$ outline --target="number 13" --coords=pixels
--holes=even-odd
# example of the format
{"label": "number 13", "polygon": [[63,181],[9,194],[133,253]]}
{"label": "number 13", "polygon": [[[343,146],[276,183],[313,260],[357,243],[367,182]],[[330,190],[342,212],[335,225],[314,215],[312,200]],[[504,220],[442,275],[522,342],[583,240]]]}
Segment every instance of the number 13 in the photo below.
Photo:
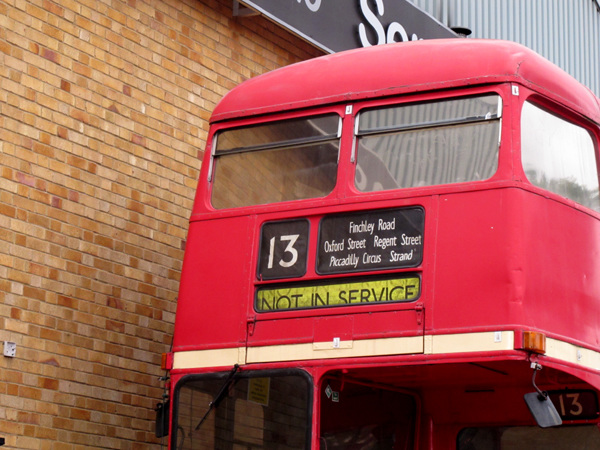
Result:
{"label": "number 13", "polygon": [[[561,395],[559,396],[561,412],[564,417],[568,412],[569,415],[576,416],[580,415],[583,411],[583,407],[579,401],[579,393],[574,393],[572,394]],[[570,401],[570,405],[571,409],[568,411],[566,411],[565,404],[563,397],[565,397]]]}
{"label": "number 13", "polygon": [[[299,234],[295,234],[291,235],[284,235],[279,237],[280,241],[289,241],[284,251],[286,253],[290,253],[291,257],[287,262],[283,258],[277,263],[282,267],[287,268],[293,266],[298,260],[298,252],[294,245],[299,237]],[[269,242],[269,253],[267,269],[273,269],[273,264],[275,248],[275,242],[276,238],[272,237]]]}

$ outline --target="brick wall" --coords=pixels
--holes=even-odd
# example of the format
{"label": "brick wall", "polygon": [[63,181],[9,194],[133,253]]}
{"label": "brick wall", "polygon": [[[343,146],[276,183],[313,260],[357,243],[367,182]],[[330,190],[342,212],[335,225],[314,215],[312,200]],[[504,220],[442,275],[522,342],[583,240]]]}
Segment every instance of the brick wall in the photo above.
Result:
{"label": "brick wall", "polygon": [[170,346],[187,225],[207,131],[207,120],[217,100],[236,84],[252,76],[283,65],[316,56],[319,52],[260,17],[232,18],[232,0],[56,0],[0,0],[0,340],[17,343],[16,358],[0,357],[0,437],[6,437],[6,449],[70,449],[99,448],[132,449],[160,448],[161,442],[153,437],[153,409],[162,394],[160,355]]}

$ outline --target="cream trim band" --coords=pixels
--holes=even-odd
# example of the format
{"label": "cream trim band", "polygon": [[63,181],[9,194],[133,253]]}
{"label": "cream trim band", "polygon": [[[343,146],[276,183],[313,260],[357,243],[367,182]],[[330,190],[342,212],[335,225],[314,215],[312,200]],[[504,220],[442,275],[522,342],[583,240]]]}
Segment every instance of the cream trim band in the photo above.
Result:
{"label": "cream trim band", "polygon": [[546,356],[589,369],[600,371],[600,354],[599,352],[551,338],[546,338]]}
{"label": "cream trim band", "polygon": [[[486,332],[387,338],[343,341],[335,339],[331,342],[322,342],[265,346],[232,348],[179,352],[174,353],[173,369],[188,369],[214,367],[285,361],[324,359],[413,354],[440,355],[444,354],[509,351],[515,349],[514,331],[498,331],[494,332]],[[600,353],[592,350],[551,338],[546,338],[546,356],[572,364],[594,370],[600,370]]]}
{"label": "cream trim band", "polygon": [[504,351],[514,349],[514,332],[509,331],[417,336],[343,341],[335,339],[331,342],[322,342],[251,347],[246,347],[179,352],[174,353],[173,369],[185,369],[240,365],[245,364],[300,360],[324,359],[411,354],[425,354],[436,355],[441,354]]}

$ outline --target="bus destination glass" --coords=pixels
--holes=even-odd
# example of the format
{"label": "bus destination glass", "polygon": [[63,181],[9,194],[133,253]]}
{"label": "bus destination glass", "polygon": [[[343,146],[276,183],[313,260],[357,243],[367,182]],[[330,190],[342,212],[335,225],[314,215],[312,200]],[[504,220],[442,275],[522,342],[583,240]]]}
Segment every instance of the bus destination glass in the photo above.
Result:
{"label": "bus destination glass", "polygon": [[372,211],[328,216],[322,219],[320,224],[316,271],[320,274],[332,274],[416,267],[420,265],[423,257],[424,229],[424,210],[419,207]]}
{"label": "bus destination glass", "polygon": [[420,297],[421,289],[421,277],[417,274],[400,274],[402,275],[380,279],[346,279],[333,282],[309,283],[291,286],[287,284],[262,287],[257,290],[255,301],[255,311],[262,312],[322,308],[326,307],[382,304],[393,302],[411,302],[416,300]]}

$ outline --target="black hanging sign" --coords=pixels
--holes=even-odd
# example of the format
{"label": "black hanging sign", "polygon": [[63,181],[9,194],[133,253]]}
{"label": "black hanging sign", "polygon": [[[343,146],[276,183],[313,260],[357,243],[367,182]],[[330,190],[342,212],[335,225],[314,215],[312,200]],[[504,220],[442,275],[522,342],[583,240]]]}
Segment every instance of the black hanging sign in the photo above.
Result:
{"label": "black hanging sign", "polygon": [[240,0],[240,2],[264,15],[275,22],[328,53],[333,53],[349,49],[389,43],[411,41],[421,39],[444,38],[458,37],[453,31],[408,1],[404,0]]}

